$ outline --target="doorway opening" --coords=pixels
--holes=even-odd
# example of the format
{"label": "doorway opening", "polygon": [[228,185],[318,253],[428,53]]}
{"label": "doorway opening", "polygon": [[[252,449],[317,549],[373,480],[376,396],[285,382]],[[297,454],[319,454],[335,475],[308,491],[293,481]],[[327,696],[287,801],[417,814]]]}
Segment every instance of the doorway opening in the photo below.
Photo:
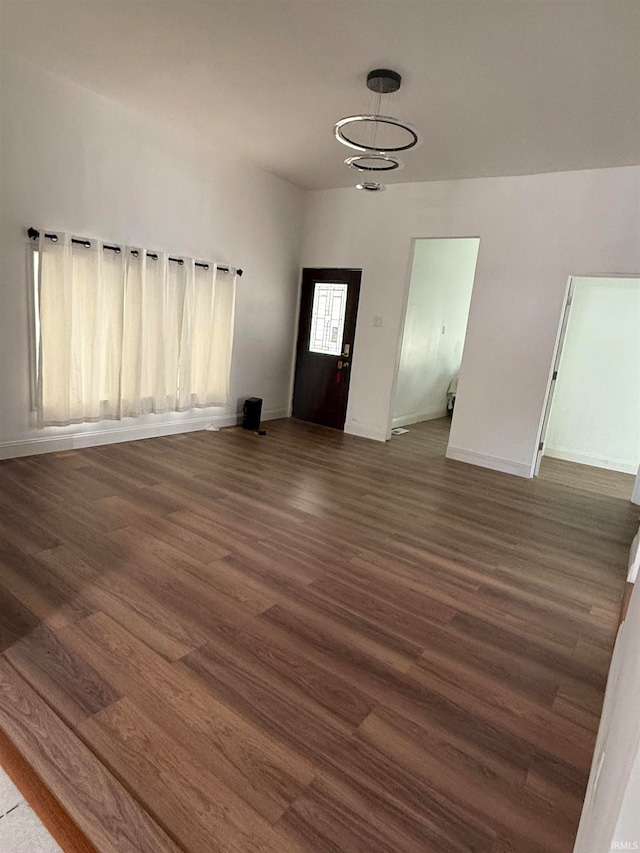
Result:
{"label": "doorway opening", "polygon": [[346,416],[361,277],[361,271],[348,269],[307,269],[303,270],[292,411],[293,417],[343,431]]}
{"label": "doorway opening", "polygon": [[413,257],[400,350],[400,355],[391,415],[392,437],[400,430],[419,430],[424,441],[431,441],[438,455],[445,454],[451,420],[454,415],[457,396],[457,383],[462,357],[479,248],[479,237],[456,238],[418,238],[414,240]]}
{"label": "doorway opening", "polygon": [[557,475],[570,476],[579,487],[630,499],[640,476],[640,277],[574,277],[570,279],[543,422],[535,471],[548,479]]}

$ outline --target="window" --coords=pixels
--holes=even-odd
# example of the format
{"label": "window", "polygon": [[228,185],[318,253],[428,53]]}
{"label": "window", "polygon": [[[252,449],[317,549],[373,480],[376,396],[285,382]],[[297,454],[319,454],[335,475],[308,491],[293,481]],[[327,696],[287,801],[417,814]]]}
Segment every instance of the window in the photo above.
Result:
{"label": "window", "polygon": [[106,245],[94,240],[76,240],[67,235],[41,235],[33,255],[33,282],[35,405],[40,426],[60,425],[226,405],[228,397],[235,299],[235,270],[222,271],[213,264],[196,263],[192,258],[173,259],[163,253]]}
{"label": "window", "polygon": [[309,347],[310,352],[338,355],[342,354],[342,347],[344,328],[348,285],[340,283],[324,283],[316,282],[314,289]]}

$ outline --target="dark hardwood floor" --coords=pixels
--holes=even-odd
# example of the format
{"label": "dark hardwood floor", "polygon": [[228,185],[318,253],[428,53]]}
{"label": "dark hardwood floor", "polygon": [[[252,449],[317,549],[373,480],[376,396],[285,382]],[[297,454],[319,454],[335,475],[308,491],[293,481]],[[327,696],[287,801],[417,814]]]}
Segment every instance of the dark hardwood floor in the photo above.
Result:
{"label": "dark hardwood floor", "polygon": [[613,488],[604,495],[547,459],[540,479],[528,481],[446,460],[447,421],[414,425],[408,434],[381,445],[295,421],[269,422],[266,438],[237,429],[196,433],[0,462],[0,729],[97,851],[266,851],[566,853],[571,851],[585,789],[624,586],[627,555],[639,512]]}

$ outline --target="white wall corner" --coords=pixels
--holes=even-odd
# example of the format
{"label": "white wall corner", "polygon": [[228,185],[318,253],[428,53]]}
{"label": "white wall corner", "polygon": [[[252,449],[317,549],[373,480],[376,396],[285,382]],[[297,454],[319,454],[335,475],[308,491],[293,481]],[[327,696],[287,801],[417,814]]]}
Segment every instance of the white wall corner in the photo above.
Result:
{"label": "white wall corner", "polygon": [[446,453],[446,458],[474,465],[525,478],[530,478],[533,476],[532,471],[532,466],[529,464],[501,458],[496,456],[488,455],[456,447],[448,446]]}
{"label": "white wall corner", "polygon": [[384,442],[388,439],[387,430],[353,422],[345,424],[344,432],[347,434],[378,441]]}
{"label": "white wall corner", "polygon": [[[111,429],[106,429],[83,433],[77,432],[0,443],[0,460],[16,458],[45,453],[84,448],[203,430],[210,426],[221,428],[237,425],[241,422],[242,414],[238,413],[195,418],[170,422],[129,426]],[[261,420],[266,421],[288,417],[286,409],[262,412]]]}

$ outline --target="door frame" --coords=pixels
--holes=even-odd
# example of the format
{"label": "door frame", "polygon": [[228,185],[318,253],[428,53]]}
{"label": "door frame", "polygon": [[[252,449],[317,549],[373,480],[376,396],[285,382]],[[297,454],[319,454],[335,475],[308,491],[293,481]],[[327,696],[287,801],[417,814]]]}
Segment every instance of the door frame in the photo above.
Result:
{"label": "door frame", "polygon": [[634,485],[634,488],[632,493],[631,502],[637,505],[640,505],[640,466],[639,466]]}
{"label": "door frame", "polygon": [[575,287],[573,276],[569,276],[565,291],[559,326],[556,336],[550,373],[548,378],[542,416],[537,435],[535,457],[530,477],[538,476],[543,455],[544,447],[556,384],[559,365],[561,360]]}
{"label": "door frame", "polygon": [[461,362],[461,371],[463,365],[468,331],[482,248],[482,237],[478,234],[463,234],[434,235],[411,237],[410,248],[405,276],[404,292],[400,327],[396,350],[394,372],[389,406],[387,423],[386,440],[390,440],[393,420],[393,409],[397,387],[402,347],[407,319],[407,311],[417,242],[421,240],[454,240],[477,239],[479,243],[471,295],[471,300]]}
{"label": "door frame", "polygon": [[303,273],[305,268],[301,267],[299,271],[298,284],[296,294],[295,317],[294,315],[292,342],[292,350],[290,362],[290,376],[287,411],[287,417],[292,419],[293,413],[293,401],[297,355],[297,345],[299,336],[300,316],[300,311],[302,295],[302,285]]}
{"label": "door frame", "polygon": [[[534,454],[529,477],[534,477],[538,476],[542,458],[555,389],[557,374],[560,363],[565,340],[576,283],[576,279],[640,279],[640,273],[602,273],[594,274],[583,273],[569,276],[562,305],[558,329],[556,337],[537,435]],[[640,503],[640,469],[634,490],[634,495]]]}

